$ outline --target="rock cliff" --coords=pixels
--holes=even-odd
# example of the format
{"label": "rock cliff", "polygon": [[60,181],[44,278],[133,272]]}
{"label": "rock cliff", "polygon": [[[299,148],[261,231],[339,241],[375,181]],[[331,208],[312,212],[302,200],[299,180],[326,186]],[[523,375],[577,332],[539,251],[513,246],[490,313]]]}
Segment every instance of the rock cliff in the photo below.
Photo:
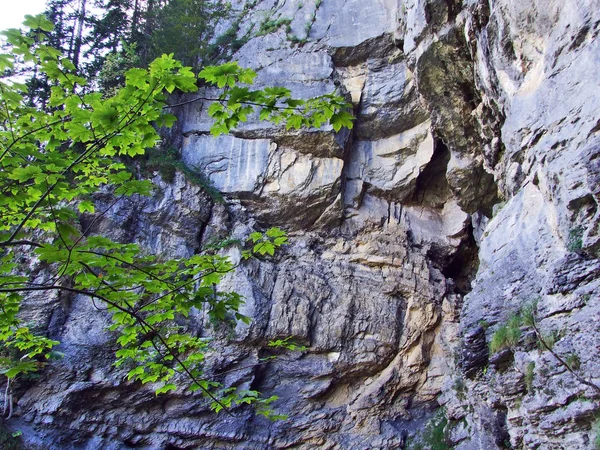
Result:
{"label": "rock cliff", "polygon": [[[63,342],[64,361],[48,368],[32,386],[23,386],[11,426],[21,429],[31,448],[54,449],[379,449],[420,448],[497,449],[505,448],[592,449],[600,408],[600,294],[600,9],[597,0],[257,0],[233,2],[235,17],[220,27],[223,33],[234,25],[241,47],[233,58],[258,72],[258,85],[284,85],[303,98],[338,90],[353,102],[356,119],[354,130],[335,133],[330,129],[292,131],[252,120],[227,137],[211,138],[205,103],[191,103],[179,111],[179,125],[172,138],[187,166],[206,175],[226,199],[218,204],[179,173],[169,184],[156,174],[157,196],[116,207],[96,227],[170,256],[190,254],[215,237],[238,237],[273,224],[288,230],[291,244],[275,257],[250,263],[229,276],[225,284],[243,294],[252,325],[211,331],[223,344],[211,357],[214,376],[279,397],[274,407],[290,418],[272,423],[243,408],[216,417],[198,396],[179,394],[155,397],[151,390],[126,382],[110,362],[111,338],[104,330],[107,317],[82,298],[31,299],[26,314],[49,318],[48,331]],[[488,343],[512,316],[535,302],[535,325],[550,348],[541,347],[533,328],[523,325],[518,343],[492,353]],[[308,347],[306,351],[287,354],[265,365],[260,359],[269,354],[267,340],[288,336]],[[189,325],[203,331],[207,326],[200,315]]]}

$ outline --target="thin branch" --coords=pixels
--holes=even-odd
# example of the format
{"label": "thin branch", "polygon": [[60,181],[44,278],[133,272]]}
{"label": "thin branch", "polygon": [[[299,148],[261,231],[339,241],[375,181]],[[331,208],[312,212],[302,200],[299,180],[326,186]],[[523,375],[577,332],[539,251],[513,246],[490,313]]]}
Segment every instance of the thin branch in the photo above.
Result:
{"label": "thin branch", "polygon": [[98,220],[106,215],[110,209],[112,209],[120,200],[124,198],[124,194],[115,199],[107,208],[100,213],[95,215],[95,216],[91,223],[87,226],[85,230],[83,230],[79,238],[75,242],[72,247],[74,247],[87,235]]}
{"label": "thin branch", "polygon": [[66,273],[71,261],[72,253],[72,249],[68,245],[62,235],[54,209],[52,203],[52,198],[48,198],[48,203],[51,213],[56,229],[56,231],[60,239],[63,244],[68,250],[67,260],[57,274],[52,284],[56,284]]}
{"label": "thin branch", "polygon": [[[198,97],[193,99],[174,104],[168,104],[162,107],[165,109],[174,108],[201,101],[205,101],[218,102],[225,106],[224,102],[228,99],[224,98],[216,98],[202,97]],[[296,107],[283,106],[269,105],[262,103],[253,102],[247,101],[241,101],[238,103],[252,106],[267,107],[274,109],[281,110],[285,110],[304,111],[304,109]]]}
{"label": "thin branch", "polygon": [[37,242],[24,239],[20,240],[18,240],[10,242],[0,242],[0,248],[3,247],[11,247],[25,245],[36,247],[43,247],[43,245]]}
{"label": "thin branch", "polygon": [[3,415],[4,416],[6,416],[8,412],[9,406],[8,406],[10,387],[11,379],[7,377],[7,383],[4,395]]}
{"label": "thin branch", "polygon": [[105,296],[92,292],[80,289],[64,286],[56,285],[54,286],[47,286],[39,287],[35,286],[14,288],[4,288],[0,287],[0,293],[23,292],[57,290],[62,290],[90,297],[94,297],[99,299],[116,309],[129,315],[141,324],[147,327],[150,331],[154,332],[156,336],[166,348],[175,361],[183,370],[190,379],[210,398],[216,403],[221,406],[226,413],[235,418],[235,415],[229,411],[225,405],[221,402],[207,389],[202,386],[200,382],[181,360],[171,347],[156,329],[145,321],[145,319],[134,311],[131,311],[114,302]]}
{"label": "thin branch", "polygon": [[533,329],[539,341],[545,349],[549,351],[559,363],[581,383],[592,388],[600,395],[600,387],[594,383],[582,377],[576,373],[564,359],[557,354],[546,342],[543,337],[534,319],[531,323]]}
{"label": "thin branch", "polygon": [[26,137],[31,135],[48,127],[56,125],[64,121],[70,117],[67,116],[61,119],[30,130],[24,133],[20,136],[13,140],[0,156],[1,161],[4,157],[11,149],[15,144]]}
{"label": "thin branch", "polygon": [[[127,120],[120,128],[105,136],[99,140],[92,143],[90,147],[86,150],[67,167],[63,171],[60,175],[64,176],[76,166],[92,154],[100,150],[106,143],[111,138],[119,134],[126,127],[132,123],[131,121]],[[10,242],[15,239],[18,234],[25,224],[33,215],[38,208],[43,203],[60,181],[59,179],[47,189],[37,201],[29,210],[25,217],[15,229],[9,238],[4,242]],[[148,101],[153,94],[160,80],[157,80],[155,85],[150,91],[148,95],[136,108],[132,108],[119,123],[120,125],[131,113],[134,117],[130,120],[135,120],[136,115]]]}
{"label": "thin branch", "polygon": [[108,259],[112,259],[130,267],[142,273],[155,280],[167,284],[173,288],[176,286],[171,282],[161,278],[142,268],[135,264],[126,261],[113,255],[102,252],[90,250],[77,250],[77,253],[82,253],[91,254],[104,257]]}

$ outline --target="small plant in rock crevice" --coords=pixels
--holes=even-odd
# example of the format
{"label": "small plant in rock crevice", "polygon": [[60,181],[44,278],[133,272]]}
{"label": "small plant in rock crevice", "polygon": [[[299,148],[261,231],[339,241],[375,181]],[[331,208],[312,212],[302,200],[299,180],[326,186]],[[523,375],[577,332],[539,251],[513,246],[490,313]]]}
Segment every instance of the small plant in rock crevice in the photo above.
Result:
{"label": "small plant in rock crevice", "polygon": [[445,428],[448,423],[448,421],[443,410],[442,410],[430,421],[425,430],[424,438],[424,442],[428,445],[431,450],[449,450],[450,448],[447,443],[446,440]]}
{"label": "small plant in rock crevice", "polygon": [[490,353],[496,353],[506,348],[514,348],[518,343],[521,333],[522,318],[519,312],[511,315],[507,322],[499,327],[494,333],[490,341],[489,347]]}
{"label": "small plant in rock crevice", "polygon": [[316,21],[316,15],[319,8],[321,6],[322,0],[317,0],[315,3],[315,7],[308,22],[305,25],[305,36],[304,41],[306,42],[308,39],[313,26],[315,21]]}
{"label": "small plant in rock crevice", "polygon": [[592,425],[591,431],[593,442],[594,447],[596,450],[600,450],[600,418],[599,418],[595,420],[595,421]]}
{"label": "small plant in rock crevice", "polygon": [[[490,352],[494,353],[507,348],[513,349],[518,345],[522,327],[526,327],[532,329],[538,342],[538,345],[541,351],[548,351],[560,365],[566,369],[578,382],[591,388],[600,394],[600,386],[592,382],[580,375],[577,371],[581,364],[578,355],[570,354],[566,356],[559,355],[554,349],[554,344],[564,336],[563,332],[559,332],[555,331],[549,334],[544,334],[539,326],[537,316],[537,306],[538,300],[532,302],[527,304],[518,312],[511,315],[506,324],[500,326],[492,336],[489,346]],[[531,371],[533,377],[533,367]],[[527,372],[526,375],[526,384],[527,382]]]}
{"label": "small plant in rock crevice", "polygon": [[3,450],[25,450],[20,436],[22,432],[12,432],[7,428],[0,421],[0,448]]}
{"label": "small plant in rock crevice", "polygon": [[464,381],[461,377],[456,377],[452,386],[452,387],[456,393],[456,395],[457,399],[463,401],[467,399],[467,395],[468,389]]}
{"label": "small plant in rock crevice", "polygon": [[189,182],[202,188],[211,198],[216,203],[224,203],[223,195],[214,187],[206,176],[188,167],[181,159],[178,150],[172,147],[163,150],[154,148],[147,150],[145,157],[139,160],[139,166],[141,173],[147,176],[152,172],[157,171],[165,182],[170,183],[174,181],[177,172],[181,172]]}
{"label": "small plant in rock crevice", "polygon": [[535,361],[531,361],[527,364],[524,376],[525,385],[528,393],[531,393],[532,391],[533,382],[535,374],[534,372],[535,370]]}
{"label": "small plant in rock crevice", "polygon": [[567,244],[567,249],[571,252],[578,252],[582,249],[583,245],[583,234],[584,230],[581,226],[577,226],[569,231],[569,234]]}
{"label": "small plant in rock crevice", "polygon": [[447,442],[446,429],[448,422],[444,409],[440,409],[429,421],[423,430],[418,433],[409,441],[405,447],[410,450],[422,450],[426,449],[431,450],[450,450],[450,447]]}
{"label": "small plant in rock crevice", "polygon": [[566,363],[570,366],[575,370],[576,370],[580,369],[581,363],[581,361],[579,357],[576,353],[569,353],[565,358]]}
{"label": "small plant in rock crevice", "polygon": [[274,32],[278,30],[282,27],[286,27],[286,33],[291,31],[289,28],[291,23],[291,19],[287,18],[283,18],[275,19],[267,18],[261,23],[258,31],[256,36],[263,36]]}

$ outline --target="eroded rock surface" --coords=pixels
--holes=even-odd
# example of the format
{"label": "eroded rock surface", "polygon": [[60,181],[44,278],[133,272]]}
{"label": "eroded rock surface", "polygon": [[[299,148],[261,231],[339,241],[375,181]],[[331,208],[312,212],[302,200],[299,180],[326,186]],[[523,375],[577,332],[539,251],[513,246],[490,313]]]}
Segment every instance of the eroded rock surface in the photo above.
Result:
{"label": "eroded rock surface", "polygon": [[[30,301],[29,314],[52,313],[49,334],[63,341],[64,363],[51,366],[33,386],[23,386],[12,425],[21,428],[28,443],[39,448],[364,449],[409,448],[432,429],[424,424],[442,407],[448,446],[459,449],[550,448],[589,449],[593,444],[592,424],[600,411],[598,391],[581,382],[548,349],[538,349],[533,331],[524,326],[519,344],[490,355],[488,341],[509,316],[535,301],[537,326],[548,336],[554,334],[553,352],[569,362],[569,369],[592,384],[600,385],[600,245],[598,204],[600,180],[600,10],[595,0],[335,0],[299,2],[264,0],[245,11],[240,0],[240,34],[253,36],[234,57],[258,72],[258,85],[280,84],[304,98],[338,90],[353,102],[357,122],[352,132],[327,129],[287,132],[279,126],[251,121],[218,140],[208,136],[207,104],[193,103],[180,110],[182,161],[207,176],[226,198],[226,205],[213,205],[208,196],[178,175],[172,185],[158,180],[161,192],[152,200],[140,200],[116,208],[99,227],[172,256],[192,254],[213,236],[240,235],[276,224],[290,231],[290,245],[275,257],[244,266],[223,283],[243,294],[252,325],[213,331],[198,314],[189,325],[221,339],[211,360],[214,375],[232,385],[249,387],[281,398],[273,406],[290,418],[273,424],[241,407],[232,416],[211,414],[204,400],[186,393],[155,398],[150,389],[127,383],[110,363],[111,337],[102,331],[107,319],[83,298]],[[268,353],[267,340],[288,336],[307,346],[307,351],[288,354],[268,364],[257,364]],[[290,26],[261,36],[258,30],[265,19],[292,18]]]}

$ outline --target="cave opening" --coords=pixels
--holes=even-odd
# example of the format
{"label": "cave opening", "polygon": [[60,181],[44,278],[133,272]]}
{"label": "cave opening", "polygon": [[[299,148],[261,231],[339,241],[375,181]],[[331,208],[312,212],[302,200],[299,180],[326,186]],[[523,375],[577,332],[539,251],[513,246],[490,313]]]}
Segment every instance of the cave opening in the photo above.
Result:
{"label": "cave opening", "polygon": [[428,206],[436,208],[441,208],[451,194],[449,186],[446,177],[447,166],[450,159],[450,152],[448,148],[441,139],[437,138],[434,141],[433,154],[430,161],[416,179],[416,184],[412,199],[412,203],[424,206]]}
{"label": "cave opening", "polygon": [[469,223],[466,236],[463,240],[457,252],[451,258],[448,262],[442,269],[442,273],[445,277],[453,280],[455,284],[455,291],[463,296],[467,294],[471,291],[471,284],[477,272],[479,265],[478,248],[477,243],[474,237],[473,226]]}

